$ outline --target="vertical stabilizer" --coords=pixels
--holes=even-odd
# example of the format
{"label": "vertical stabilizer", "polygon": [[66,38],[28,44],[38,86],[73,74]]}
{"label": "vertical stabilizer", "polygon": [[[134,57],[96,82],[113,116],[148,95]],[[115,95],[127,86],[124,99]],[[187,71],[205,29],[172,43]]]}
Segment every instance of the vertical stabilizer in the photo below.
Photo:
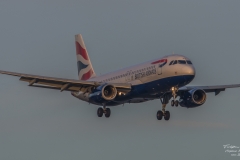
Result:
{"label": "vertical stabilizer", "polygon": [[87,50],[82,37],[81,34],[77,34],[79,35],[75,35],[75,39],[76,51],[77,58],[78,74],[80,80],[87,80],[96,76],[96,75],[93,68],[89,57],[88,54]]}

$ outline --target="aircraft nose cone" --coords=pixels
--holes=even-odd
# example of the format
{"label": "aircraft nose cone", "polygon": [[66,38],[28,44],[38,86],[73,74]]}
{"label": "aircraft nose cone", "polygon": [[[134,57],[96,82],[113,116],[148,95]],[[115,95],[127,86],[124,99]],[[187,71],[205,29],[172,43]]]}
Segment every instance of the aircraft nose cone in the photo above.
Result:
{"label": "aircraft nose cone", "polygon": [[182,74],[184,78],[184,85],[188,84],[194,79],[195,75],[195,68],[191,65],[187,65],[183,67],[181,71],[182,71]]}
{"label": "aircraft nose cone", "polygon": [[187,70],[187,74],[190,75],[195,75],[195,68],[192,66],[188,66]]}
{"label": "aircraft nose cone", "polygon": [[195,76],[195,69],[192,65],[190,66],[189,64],[188,66],[184,66],[182,69],[182,73],[185,75],[191,75]]}

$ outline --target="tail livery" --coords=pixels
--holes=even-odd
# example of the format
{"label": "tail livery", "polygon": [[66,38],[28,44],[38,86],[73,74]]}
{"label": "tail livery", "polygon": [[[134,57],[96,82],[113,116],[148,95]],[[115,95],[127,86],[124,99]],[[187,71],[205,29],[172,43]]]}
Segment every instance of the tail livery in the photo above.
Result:
{"label": "tail livery", "polygon": [[77,58],[78,74],[80,80],[87,80],[96,76],[96,75],[93,68],[89,57],[88,54],[87,50],[82,37],[81,34],[77,34],[79,35],[75,35],[75,39],[76,51]]}

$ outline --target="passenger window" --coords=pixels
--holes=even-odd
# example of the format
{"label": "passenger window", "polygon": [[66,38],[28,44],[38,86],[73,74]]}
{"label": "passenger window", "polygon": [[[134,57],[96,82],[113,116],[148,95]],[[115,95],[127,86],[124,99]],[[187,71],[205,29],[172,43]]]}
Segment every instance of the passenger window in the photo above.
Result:
{"label": "passenger window", "polygon": [[181,64],[186,64],[186,61],[184,60],[178,60],[178,63]]}

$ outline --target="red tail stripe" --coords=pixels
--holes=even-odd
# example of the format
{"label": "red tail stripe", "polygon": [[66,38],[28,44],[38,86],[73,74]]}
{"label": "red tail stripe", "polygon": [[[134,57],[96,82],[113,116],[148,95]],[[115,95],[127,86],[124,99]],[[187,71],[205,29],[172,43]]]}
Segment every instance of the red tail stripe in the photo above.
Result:
{"label": "red tail stripe", "polygon": [[82,75],[81,80],[86,80],[90,79],[91,75],[92,77],[93,71],[92,69],[87,72],[88,73],[83,74],[83,77]]}
{"label": "red tail stripe", "polygon": [[82,47],[77,41],[75,42],[76,46],[76,53],[80,55],[86,60],[88,60],[89,59],[86,51],[83,47],[82,49]]}

